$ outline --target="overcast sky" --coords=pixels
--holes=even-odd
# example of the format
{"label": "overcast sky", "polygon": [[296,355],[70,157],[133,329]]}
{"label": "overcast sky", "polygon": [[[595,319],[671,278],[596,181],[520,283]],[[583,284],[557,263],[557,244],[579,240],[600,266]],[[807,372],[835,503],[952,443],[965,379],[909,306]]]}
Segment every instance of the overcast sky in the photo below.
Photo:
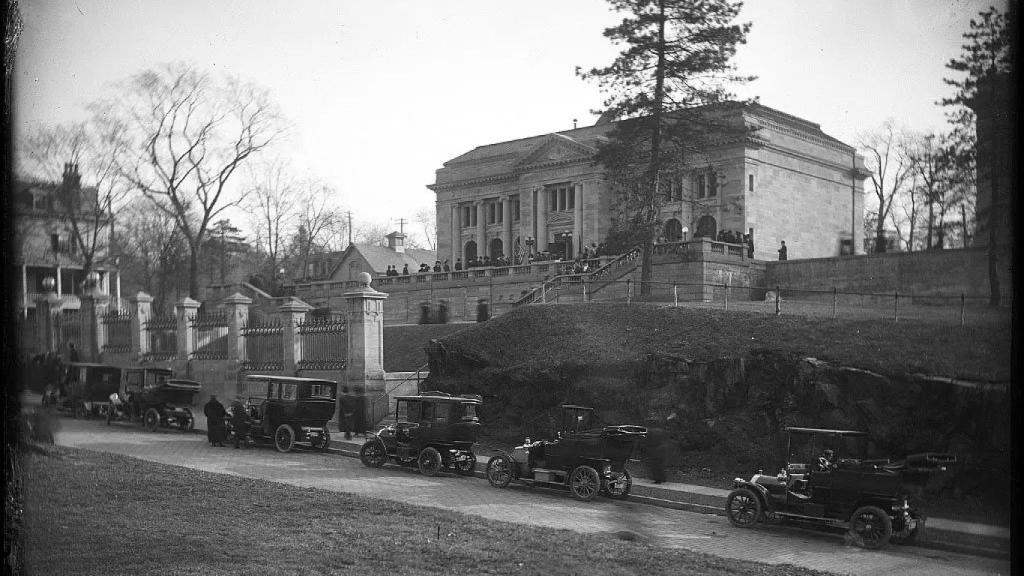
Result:
{"label": "overcast sky", "polygon": [[[282,108],[292,131],[281,152],[340,190],[339,203],[351,209],[357,221],[376,221],[397,229],[398,218],[411,219],[418,208],[433,206],[434,194],[426,188],[443,162],[480,145],[563,130],[593,123],[603,97],[593,85],[576,78],[573,69],[609,64],[619,50],[601,35],[604,28],[621,19],[600,0],[520,0],[502,3],[483,0],[296,2],[252,0],[22,0],[19,5],[25,25],[16,60],[14,121],[16,133],[24,126],[85,118],[84,104],[110,90],[110,83],[158,63],[185,60],[204,70],[229,73],[265,85]],[[825,132],[853,145],[861,132],[877,129],[888,117],[909,129],[943,131],[945,116],[935,101],[952,93],[942,81],[947,60],[958,55],[969,20],[994,0],[748,0],[739,19],[754,25],[736,60],[740,73],[757,75],[759,79],[735,91],[742,97],[758,96],[763,104],[820,124]]]}

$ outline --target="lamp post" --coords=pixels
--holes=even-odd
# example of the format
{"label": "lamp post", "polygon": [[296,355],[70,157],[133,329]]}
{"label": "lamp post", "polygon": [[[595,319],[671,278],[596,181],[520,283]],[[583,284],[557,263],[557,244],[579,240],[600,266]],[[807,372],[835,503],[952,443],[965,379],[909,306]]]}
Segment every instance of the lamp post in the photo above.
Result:
{"label": "lamp post", "polygon": [[526,239],[526,244],[528,248],[530,256],[531,255],[532,257],[533,251],[533,246],[535,245],[535,241],[534,237],[530,236],[529,235]]}
{"label": "lamp post", "polygon": [[564,233],[563,238],[564,255],[563,258],[567,260],[573,259],[574,255],[572,248],[573,244],[573,233],[570,231]]}
{"label": "lamp post", "polygon": [[684,243],[687,241],[687,234],[689,231],[688,227],[684,226],[683,226],[681,230],[682,235],[682,239]]}

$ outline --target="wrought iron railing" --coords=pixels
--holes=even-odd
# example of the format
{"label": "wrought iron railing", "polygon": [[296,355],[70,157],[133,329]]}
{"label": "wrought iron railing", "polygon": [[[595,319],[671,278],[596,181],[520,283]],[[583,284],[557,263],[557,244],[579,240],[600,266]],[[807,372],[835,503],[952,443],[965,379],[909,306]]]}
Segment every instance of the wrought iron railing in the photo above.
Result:
{"label": "wrought iron railing", "polygon": [[554,264],[559,275],[549,279],[514,303],[517,306],[539,302],[545,302],[551,297],[556,297],[559,292],[569,286],[583,285],[599,280],[609,272],[626,265],[631,265],[640,256],[641,250],[639,246],[634,248],[620,255],[593,272],[585,273],[572,273],[573,263],[558,263]]}
{"label": "wrought iron railing", "polygon": [[154,316],[145,323],[144,327],[149,345],[149,350],[143,356],[143,360],[157,361],[173,360],[177,354],[177,320],[172,314],[164,316]]}
{"label": "wrought iron railing", "polygon": [[105,339],[104,350],[112,352],[131,352],[132,348],[131,325],[133,315],[126,311],[112,310],[102,315],[101,320],[105,334]]}
{"label": "wrought iron railing", "polygon": [[193,359],[202,360],[227,359],[227,351],[228,323],[229,317],[227,311],[215,311],[202,314],[197,314],[190,317],[189,322],[192,333],[193,351],[191,355]]}
{"label": "wrought iron railing", "polygon": [[270,322],[247,324],[241,330],[245,343],[245,357],[242,361],[242,370],[260,370],[275,371],[283,369],[283,328],[279,320],[268,321]]}
{"label": "wrought iron railing", "polygon": [[344,369],[347,365],[347,327],[344,315],[337,314],[332,316],[320,317],[308,317],[296,326],[300,341],[301,357],[296,366],[301,369],[329,370],[334,369]]}

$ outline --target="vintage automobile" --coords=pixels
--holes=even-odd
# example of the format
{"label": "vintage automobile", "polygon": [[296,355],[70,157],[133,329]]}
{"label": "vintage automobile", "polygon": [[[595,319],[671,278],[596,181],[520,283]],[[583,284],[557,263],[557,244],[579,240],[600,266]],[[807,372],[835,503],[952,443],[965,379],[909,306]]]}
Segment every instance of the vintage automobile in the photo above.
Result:
{"label": "vintage automobile", "polygon": [[105,416],[110,410],[110,395],[118,390],[122,369],[118,367],[94,363],[70,363],[66,367],[63,377],[60,382],[55,405],[60,410],[70,412],[76,417]]}
{"label": "vintage automobile", "polygon": [[256,442],[272,441],[279,452],[290,452],[297,442],[309,443],[314,448],[326,450],[331,442],[327,424],[334,414],[338,383],[328,380],[267,375],[247,375],[245,382],[245,395],[250,419],[249,433]]}
{"label": "vintage automobile", "polygon": [[737,478],[726,502],[726,511],[731,524],[740,527],[750,527],[760,521],[774,522],[789,521],[846,529],[852,541],[870,549],[881,548],[890,542],[905,543],[914,539],[924,525],[925,518],[916,499],[929,475],[957,461],[955,455],[931,452],[911,455],[897,461],[867,458],[868,434],[857,431],[790,427],[788,431],[788,458],[785,467],[776,475],[754,474],[749,481]]}
{"label": "vintage automobile", "polygon": [[423,475],[432,476],[447,468],[464,475],[472,475],[477,461],[471,447],[477,442],[480,426],[476,412],[483,399],[477,395],[453,396],[444,392],[431,391],[412,396],[396,396],[396,423],[385,426],[369,437],[360,450],[360,459],[366,466],[380,467],[390,460],[402,466],[417,466]]}
{"label": "vintage automobile", "polygon": [[123,368],[117,393],[110,396],[111,408],[107,414],[107,424],[120,420],[132,422],[142,421],[145,410],[141,408],[140,401],[143,391],[164,385],[167,381],[173,378],[173,371],[167,368],[148,367]]}
{"label": "vintage automobile", "polygon": [[567,486],[574,497],[588,502],[599,493],[615,499],[627,499],[632,486],[632,478],[625,465],[641,439],[645,438],[647,430],[642,426],[626,425],[595,427],[593,408],[573,405],[563,405],[562,425],[556,440],[531,442],[529,438],[520,446],[490,458],[486,468],[487,479],[492,486],[504,488],[513,480],[530,485]]}

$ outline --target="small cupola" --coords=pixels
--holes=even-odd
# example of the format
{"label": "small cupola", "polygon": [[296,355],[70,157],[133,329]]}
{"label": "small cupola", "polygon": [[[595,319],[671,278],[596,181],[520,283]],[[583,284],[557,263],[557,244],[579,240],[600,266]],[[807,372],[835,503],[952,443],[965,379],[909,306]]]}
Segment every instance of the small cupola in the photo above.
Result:
{"label": "small cupola", "polygon": [[386,236],[388,248],[398,253],[404,253],[404,242],[406,235],[400,232],[392,232]]}

